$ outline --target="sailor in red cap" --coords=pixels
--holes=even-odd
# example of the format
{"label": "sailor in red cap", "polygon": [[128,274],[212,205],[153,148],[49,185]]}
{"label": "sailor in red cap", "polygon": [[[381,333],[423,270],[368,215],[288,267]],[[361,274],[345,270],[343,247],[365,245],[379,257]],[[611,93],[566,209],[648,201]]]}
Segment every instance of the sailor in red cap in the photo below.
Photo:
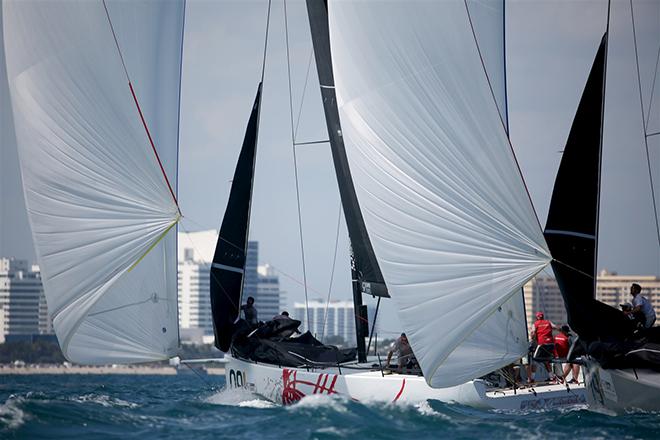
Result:
{"label": "sailor in red cap", "polygon": [[[550,361],[554,356],[554,346],[553,329],[560,330],[560,327],[548,320],[544,319],[544,313],[540,311],[536,313],[536,321],[534,322],[530,336],[532,342],[536,342],[537,346],[533,358],[543,361],[551,380],[555,380],[555,376],[550,365]],[[531,377],[528,377],[528,381],[531,381]]]}

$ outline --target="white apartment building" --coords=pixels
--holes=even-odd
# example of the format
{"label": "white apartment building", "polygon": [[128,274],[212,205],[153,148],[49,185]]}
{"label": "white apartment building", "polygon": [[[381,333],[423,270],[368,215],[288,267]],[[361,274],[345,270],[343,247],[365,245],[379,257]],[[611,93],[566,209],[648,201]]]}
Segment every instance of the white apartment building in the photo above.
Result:
{"label": "white apartment building", "polygon": [[[604,269],[597,275],[596,299],[619,309],[620,304],[631,302],[630,285],[635,282],[642,287],[642,293],[652,304],[658,313],[660,313],[660,277],[647,275],[619,275],[615,272],[610,272]],[[560,325],[566,322],[566,313],[560,290],[554,277],[544,276],[538,276],[524,286],[526,308],[528,325],[534,322],[534,314],[538,311],[543,311],[546,318]]]}
{"label": "white apartment building", "polygon": [[52,323],[48,315],[40,274],[38,266],[29,266],[28,261],[11,258],[0,258],[0,343],[4,342],[7,336],[20,335],[52,334]]}
{"label": "white apartment building", "polygon": [[[329,304],[324,301],[318,300],[313,301],[309,301],[309,322],[307,322],[307,314],[305,308],[305,303],[296,302],[294,305],[294,311],[291,315],[292,318],[302,321],[302,328],[308,330],[319,339],[330,336],[339,336],[343,338],[346,343],[354,344],[355,336],[355,329],[354,306],[353,301],[331,301]],[[327,320],[325,317],[327,305]],[[324,328],[324,320],[325,322],[325,331]]]}

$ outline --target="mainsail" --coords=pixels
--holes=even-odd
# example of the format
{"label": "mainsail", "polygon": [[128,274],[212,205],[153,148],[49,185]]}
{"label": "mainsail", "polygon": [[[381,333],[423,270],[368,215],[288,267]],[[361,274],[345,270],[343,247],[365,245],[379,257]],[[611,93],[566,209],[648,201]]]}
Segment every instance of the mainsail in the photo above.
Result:
{"label": "mainsail", "polygon": [[[525,337],[509,331],[515,317],[505,303],[520,293],[521,286],[549,263],[550,258],[538,221],[525,188],[481,60],[464,1],[406,3],[330,3],[330,37],[338,103],[348,157],[360,205],[372,243],[390,293],[399,310],[399,316],[429,384],[436,387],[454,386],[510,363],[527,351]],[[499,324],[491,325],[494,315]]]}
{"label": "mainsail", "polygon": [[180,2],[21,2],[2,2],[6,62],[27,208],[49,309],[63,353],[71,361],[94,364],[139,362],[166,359],[174,354],[178,345],[176,254],[174,227],[179,217],[176,196],[180,70],[184,15],[184,4]]}
{"label": "mainsail", "polygon": [[626,325],[621,312],[595,299],[599,200],[602,145],[602,122],[604,107],[604,93],[608,37],[607,32],[602,39],[596,55],[570,131],[555,182],[544,235],[555,260],[552,264],[566,307],[569,326],[584,340],[592,340],[602,337],[625,334]]}
{"label": "mainsail", "polygon": [[229,198],[221,226],[210,273],[211,301],[216,347],[225,352],[230,349],[233,325],[239,317],[246,259],[250,212],[255,167],[262,85],[260,82],[248,123],[243,143],[234,174]]}

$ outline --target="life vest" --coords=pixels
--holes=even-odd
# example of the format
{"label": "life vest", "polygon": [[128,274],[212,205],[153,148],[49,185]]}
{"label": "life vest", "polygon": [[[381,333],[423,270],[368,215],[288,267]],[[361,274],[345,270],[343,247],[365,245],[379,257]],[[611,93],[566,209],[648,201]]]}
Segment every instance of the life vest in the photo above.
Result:
{"label": "life vest", "polygon": [[547,344],[551,344],[554,342],[552,334],[552,326],[548,320],[538,320],[534,322],[534,324],[537,342],[540,345]]}
{"label": "life vest", "polygon": [[555,357],[560,358],[566,358],[568,354],[569,348],[569,339],[567,335],[560,333],[554,337],[555,349]]}

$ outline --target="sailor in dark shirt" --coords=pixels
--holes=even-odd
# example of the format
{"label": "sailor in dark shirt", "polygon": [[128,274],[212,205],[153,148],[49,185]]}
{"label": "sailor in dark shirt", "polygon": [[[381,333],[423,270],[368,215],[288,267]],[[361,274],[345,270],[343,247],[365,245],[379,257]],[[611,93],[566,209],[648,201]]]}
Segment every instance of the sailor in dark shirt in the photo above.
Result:
{"label": "sailor in dark shirt", "polygon": [[247,299],[247,303],[241,306],[241,310],[243,311],[245,319],[251,327],[256,328],[258,325],[258,315],[257,310],[254,306],[254,298],[250,296]]}

